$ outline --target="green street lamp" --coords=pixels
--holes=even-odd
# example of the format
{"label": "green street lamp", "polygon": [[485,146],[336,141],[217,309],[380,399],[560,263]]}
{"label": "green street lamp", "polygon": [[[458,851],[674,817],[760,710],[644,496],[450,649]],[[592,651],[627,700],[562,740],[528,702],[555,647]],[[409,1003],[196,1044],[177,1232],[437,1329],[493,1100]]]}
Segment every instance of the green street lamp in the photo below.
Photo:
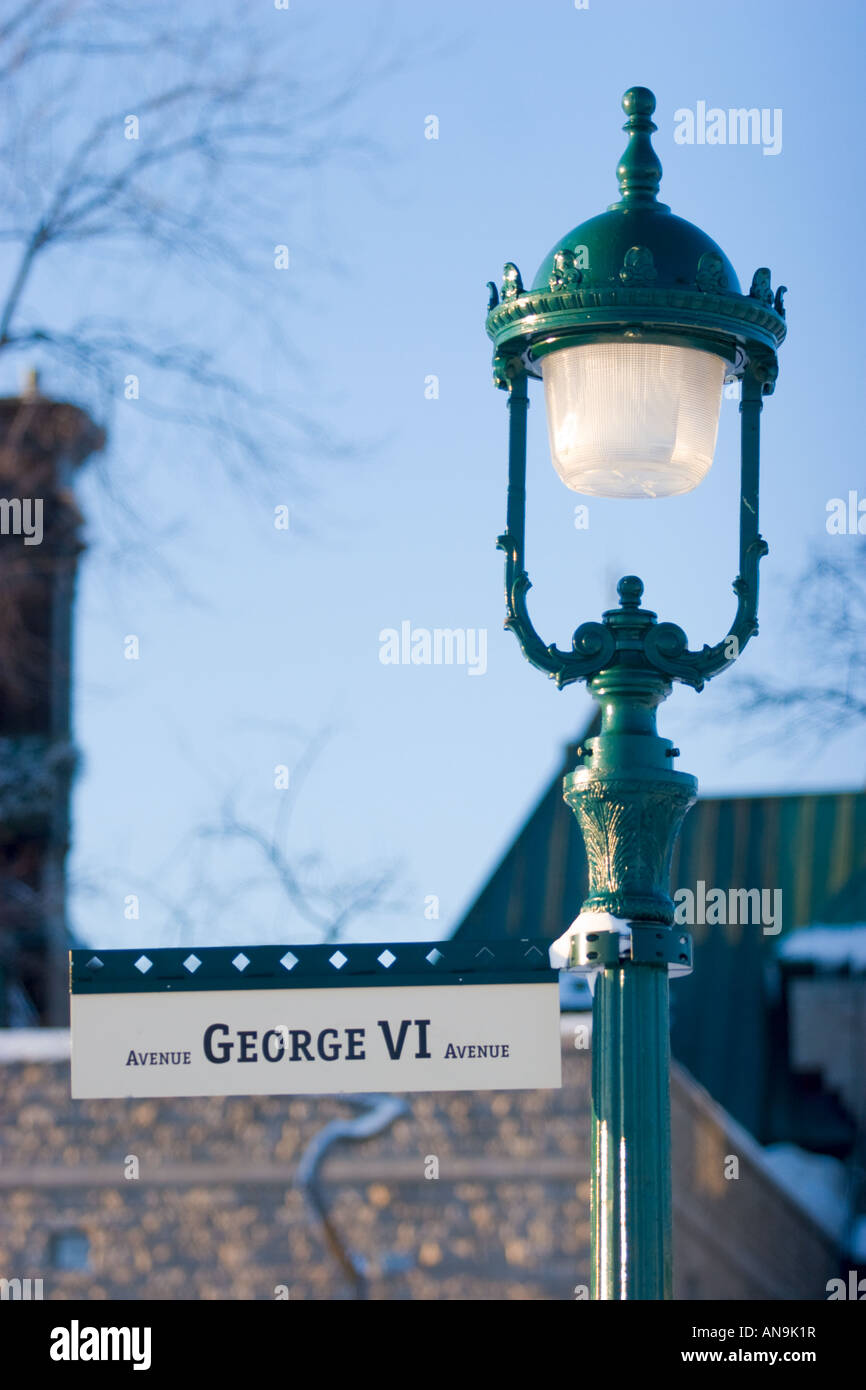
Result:
{"label": "green street lamp", "polygon": [[[769,269],[759,268],[744,296],[732,266],[715,242],[695,226],[673,215],[657,198],[662,169],[651,142],[655,97],[638,86],[623,97],[629,143],[617,169],[621,198],[604,213],[583,223],[555,244],[527,291],[515,264],[506,263],[501,292],[491,281],[486,329],[494,344],[494,383],[509,393],[509,474],[506,530],[497,543],[506,552],[506,626],[515,633],[527,659],[562,686],[583,679],[601,708],[601,732],[581,750],[581,763],[564,781],[564,797],[578,818],[588,854],[589,892],[570,935],[570,967],[594,972],[592,1110],[592,1297],[598,1299],[664,1299],[672,1297],[668,978],[691,970],[691,938],[675,927],[669,868],[675,838],[698,789],[695,778],[672,767],[679,750],[656,732],[656,709],[678,681],[696,688],[731,665],[757,630],[758,564],[768,548],[758,529],[760,411],[777,375],[776,351],[786,335],[782,287],[772,294]],[[618,581],[619,606],[576,628],[569,651],[544,643],[529,618],[524,547],[528,378],[543,380],[552,458],[559,476],[576,492],[603,497],[659,497],[688,492],[702,480],[713,461],[724,380],[741,380],[740,544],[734,620],[722,641],[691,651],[684,630],[641,606],[643,583],[632,575]]]}

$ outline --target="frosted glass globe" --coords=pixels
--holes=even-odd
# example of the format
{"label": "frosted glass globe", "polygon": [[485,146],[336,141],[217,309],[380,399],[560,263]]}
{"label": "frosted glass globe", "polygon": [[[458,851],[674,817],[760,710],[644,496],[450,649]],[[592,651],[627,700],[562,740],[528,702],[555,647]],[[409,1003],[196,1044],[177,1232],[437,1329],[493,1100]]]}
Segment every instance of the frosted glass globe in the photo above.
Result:
{"label": "frosted glass globe", "polygon": [[715,450],[723,386],[727,365],[722,357],[694,348],[618,340],[567,347],[545,354],[541,363],[552,457],[557,472],[569,488],[588,495],[626,498],[671,496],[696,488],[710,468]]}

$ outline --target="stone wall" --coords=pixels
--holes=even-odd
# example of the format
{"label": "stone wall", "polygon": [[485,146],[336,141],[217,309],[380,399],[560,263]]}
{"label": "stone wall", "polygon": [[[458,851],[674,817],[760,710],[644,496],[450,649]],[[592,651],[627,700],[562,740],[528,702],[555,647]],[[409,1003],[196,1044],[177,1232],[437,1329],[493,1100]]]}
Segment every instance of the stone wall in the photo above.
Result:
{"label": "stone wall", "polygon": [[[24,1060],[8,1049],[0,1075],[0,1277],[42,1279],[45,1299],[274,1299],[278,1289],[293,1300],[356,1297],[318,1216],[293,1180],[299,1158],[325,1123],[352,1110],[340,1099],[249,1098],[72,1102],[66,1060]],[[337,1144],[324,1163],[322,1188],[333,1230],[365,1265],[368,1297],[379,1299],[573,1299],[589,1281],[589,1053],[574,1049],[572,1027],[563,1027],[563,1090],[412,1096],[407,1113],[376,1139]],[[838,1263],[833,1243],[775,1183],[758,1149],[684,1072],[675,1068],[672,1086],[677,1297],[707,1299],[822,1298]],[[89,1241],[87,1269],[62,1269],[64,1235],[80,1231]],[[739,1158],[739,1178],[725,1178],[731,1155]]]}

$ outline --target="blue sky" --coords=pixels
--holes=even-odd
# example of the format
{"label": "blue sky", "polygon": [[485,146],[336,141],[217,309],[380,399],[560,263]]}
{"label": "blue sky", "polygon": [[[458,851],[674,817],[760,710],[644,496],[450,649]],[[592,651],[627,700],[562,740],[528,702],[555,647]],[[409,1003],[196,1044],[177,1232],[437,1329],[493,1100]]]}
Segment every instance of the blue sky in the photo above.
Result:
{"label": "blue sky", "polygon": [[[287,793],[274,789],[274,766],[295,764],[311,735],[331,731],[298,796],[285,845],[292,857],[322,855],[321,881],[392,864],[399,879],[400,910],[365,915],[357,933],[373,940],[449,934],[592,711],[582,686],[558,693],[503,631],[502,558],[493,546],[505,520],[506,398],[491,386],[485,284],[514,259],[528,281],[555,240],[617,197],[614,170],[624,145],[620,96],[632,84],[655,90],[663,201],[719,241],[745,285],[761,264],[790,289],[778,388],[764,409],[762,527],[771,549],[762,571],[761,636],[743,655],[743,668],[797,682],[821,660],[812,634],[783,635],[789,585],[813,547],[854,543],[825,533],[827,499],[863,491],[862,185],[851,159],[858,133],[851,94],[860,88],[864,11],[860,4],[730,3],[724,6],[592,0],[585,11],[564,0],[390,7],[293,1],[288,14],[261,9],[255,24],[298,24],[297,62],[311,43],[339,60],[382,32],[406,61],[346,114],[352,131],[383,148],[375,160],[292,177],[283,221],[250,213],[249,237],[290,339],[304,349],[302,369],[281,358],[256,318],[194,280],[152,270],[133,278],[91,253],[74,264],[75,292],[48,273],[31,291],[64,313],[83,288],[119,313],[163,312],[224,350],[225,365],[299,402],[360,446],[356,457],[287,459],[286,473],[229,480],[213,440],[191,449],[177,430],[118,400],[107,461],[79,480],[91,548],[82,566],[77,614],[75,727],[85,764],[75,792],[72,921],[82,939],[109,947],[312,939],[248,846],[194,838],[232,795],[244,818],[270,831]],[[612,605],[617,577],[639,573],[649,607],[686,628],[692,647],[723,636],[733,612],[737,549],[737,407],[725,400],[715,466],[692,495],[653,503],[589,500],[589,529],[574,529],[577,502],[552,472],[540,390],[530,408],[528,555],[535,621],[546,640],[566,644],[574,627]],[[678,689],[660,712],[660,731],[675,740],[705,793],[862,785],[864,741],[856,734],[805,747],[749,737],[730,676],[699,695]],[[415,627],[487,630],[487,673],[473,678],[464,667],[382,665],[379,632],[408,620]],[[782,110],[782,150],[674,143],[674,112],[698,105]],[[107,501],[103,470],[137,514],[118,553],[116,507]],[[274,271],[272,247],[285,241],[292,251],[289,271]],[[124,636],[140,636],[140,660],[124,660]],[[274,507],[290,506],[289,531],[274,529]],[[128,893],[139,896],[138,920],[123,916]],[[439,377],[439,399],[425,399],[427,376]],[[427,116],[438,117],[439,139],[425,139]],[[439,920],[424,915],[435,895]]]}

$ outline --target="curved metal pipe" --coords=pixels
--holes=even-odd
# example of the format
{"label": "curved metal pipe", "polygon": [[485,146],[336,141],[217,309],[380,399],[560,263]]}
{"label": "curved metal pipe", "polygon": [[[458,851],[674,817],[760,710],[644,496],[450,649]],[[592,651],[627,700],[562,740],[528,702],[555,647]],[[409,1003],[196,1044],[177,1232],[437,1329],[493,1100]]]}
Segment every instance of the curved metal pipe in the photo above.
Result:
{"label": "curved metal pipe", "polygon": [[310,1141],[300,1159],[295,1176],[296,1184],[303,1189],[310,1205],[321,1222],[327,1246],[360,1301],[368,1297],[368,1279],[363,1257],[356,1255],[346,1246],[329,1212],[320,1183],[320,1168],[330,1149],[337,1143],[348,1140],[360,1141],[374,1137],[384,1131],[399,1117],[410,1112],[407,1103],[393,1096],[376,1094],[339,1097],[347,1103],[360,1107],[363,1112],[354,1117],[340,1117],[331,1121]]}

